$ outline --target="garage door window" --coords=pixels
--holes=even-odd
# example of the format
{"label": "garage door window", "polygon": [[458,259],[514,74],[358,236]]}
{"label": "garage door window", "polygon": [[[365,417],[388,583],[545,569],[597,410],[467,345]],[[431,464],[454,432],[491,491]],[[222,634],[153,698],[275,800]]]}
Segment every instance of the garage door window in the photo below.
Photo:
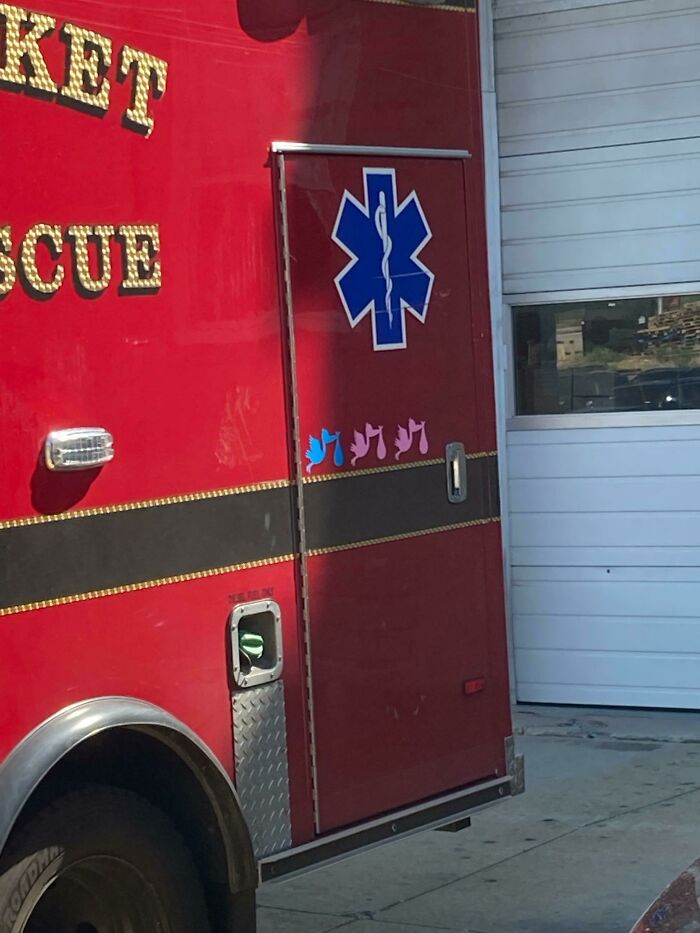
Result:
{"label": "garage door window", "polygon": [[515,307],[514,315],[517,415],[596,412],[626,412],[683,409],[700,409],[700,295]]}

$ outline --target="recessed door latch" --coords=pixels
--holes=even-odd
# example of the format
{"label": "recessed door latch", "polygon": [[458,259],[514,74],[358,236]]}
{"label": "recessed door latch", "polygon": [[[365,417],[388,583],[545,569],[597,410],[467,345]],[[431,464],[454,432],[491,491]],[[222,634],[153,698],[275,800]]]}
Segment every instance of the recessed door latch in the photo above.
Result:
{"label": "recessed door latch", "polygon": [[46,464],[49,470],[56,471],[88,470],[99,467],[111,461],[114,457],[113,436],[103,428],[72,428],[52,432],[47,436],[44,448]]}
{"label": "recessed door latch", "polygon": [[233,681],[238,688],[248,688],[270,683],[277,680],[281,677],[283,666],[281,609],[274,600],[260,600],[235,606],[230,617],[231,651],[233,666]]}
{"label": "recessed door latch", "polygon": [[463,443],[453,442],[446,445],[446,472],[448,500],[452,503],[460,503],[465,501],[467,497],[467,478],[465,449]]}

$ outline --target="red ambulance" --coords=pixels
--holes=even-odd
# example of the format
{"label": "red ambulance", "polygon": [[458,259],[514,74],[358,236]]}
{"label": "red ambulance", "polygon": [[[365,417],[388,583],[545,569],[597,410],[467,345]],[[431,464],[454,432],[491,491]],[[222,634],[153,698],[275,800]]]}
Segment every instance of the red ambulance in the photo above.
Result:
{"label": "red ambulance", "polygon": [[44,0],[38,9],[0,2],[0,797],[0,930],[4,933],[199,933],[255,930],[255,886],[419,829],[460,823],[473,810],[519,790],[522,774],[513,752],[509,710],[486,249],[477,13],[468,1],[422,6],[391,0],[92,0]]}

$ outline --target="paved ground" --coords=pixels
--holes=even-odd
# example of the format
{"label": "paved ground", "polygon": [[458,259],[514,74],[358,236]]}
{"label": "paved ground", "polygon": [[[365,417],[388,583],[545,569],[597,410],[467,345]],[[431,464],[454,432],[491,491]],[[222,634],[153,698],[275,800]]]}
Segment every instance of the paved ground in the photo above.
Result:
{"label": "paved ground", "polygon": [[519,744],[527,759],[528,793],[475,816],[472,828],[457,834],[423,833],[283,884],[265,887],[259,894],[259,933],[321,933],[342,928],[347,933],[420,933],[427,930],[461,931],[465,933],[626,933],[658,891],[700,853],[700,714],[601,714],[596,712],[533,708],[518,711]]}

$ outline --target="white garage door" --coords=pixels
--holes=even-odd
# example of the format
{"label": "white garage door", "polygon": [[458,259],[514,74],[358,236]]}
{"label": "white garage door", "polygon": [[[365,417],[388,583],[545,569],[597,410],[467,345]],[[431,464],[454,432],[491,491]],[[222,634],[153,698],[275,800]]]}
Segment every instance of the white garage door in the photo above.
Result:
{"label": "white garage door", "polygon": [[[501,166],[503,289],[507,301],[521,308],[514,338],[517,408],[508,435],[513,634],[518,697],[521,701],[700,708],[700,400],[700,4],[695,0],[526,0],[494,0],[495,48]],[[660,295],[636,304],[620,297]]]}
{"label": "white garage door", "polygon": [[694,0],[632,0],[603,4],[579,3],[580,9],[512,16],[512,10],[571,7],[571,2],[524,3],[496,2],[495,45],[502,186],[504,291],[508,294],[699,281],[700,272],[700,4]]}

